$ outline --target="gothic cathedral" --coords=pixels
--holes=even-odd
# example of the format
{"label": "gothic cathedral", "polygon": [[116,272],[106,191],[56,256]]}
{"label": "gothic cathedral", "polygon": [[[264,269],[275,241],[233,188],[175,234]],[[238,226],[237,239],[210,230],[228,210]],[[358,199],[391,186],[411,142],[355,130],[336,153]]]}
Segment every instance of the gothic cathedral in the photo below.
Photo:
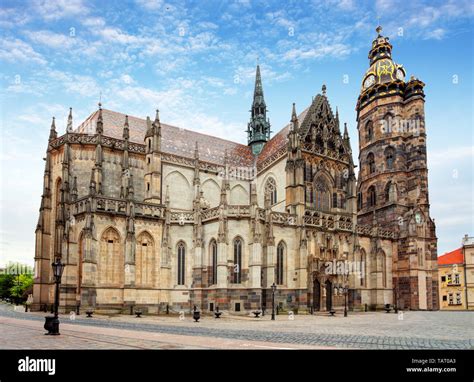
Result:
{"label": "gothic cathedral", "polygon": [[99,312],[121,313],[137,307],[150,314],[191,309],[194,305],[203,311],[224,310],[237,314],[270,307],[273,287],[277,304],[283,309],[315,312],[338,309],[347,304],[351,310],[378,309],[389,303],[403,309],[438,310],[436,233],[429,211],[423,82],[413,77],[406,81],[404,68],[392,61],[392,46],[379,27],[369,55],[370,66],[364,77],[356,108],[359,137],[359,170],[356,175],[347,125],[341,129],[338,112],[333,113],[324,86],[308,107],[298,114],[293,103],[290,122],[272,137],[260,70],[257,65],[254,95],[247,131],[248,146],[161,123],[158,110],[154,120],[137,118],[105,109],[101,106],[74,130],[70,111],[65,134],[58,136],[53,117],[45,160],[44,184],[36,236],[34,300],[33,309],[41,309],[55,301],[51,262],[58,257],[66,265],[61,286],[60,305],[63,311],[93,309]]}

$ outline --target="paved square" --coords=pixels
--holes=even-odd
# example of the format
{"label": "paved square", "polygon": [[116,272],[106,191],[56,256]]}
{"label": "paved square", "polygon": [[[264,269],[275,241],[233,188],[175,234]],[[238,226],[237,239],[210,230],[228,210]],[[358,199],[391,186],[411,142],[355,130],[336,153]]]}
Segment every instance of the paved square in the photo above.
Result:
{"label": "paved square", "polygon": [[320,348],[329,349],[341,348],[362,349],[474,349],[474,312],[428,312],[414,311],[404,312],[402,316],[392,313],[373,312],[363,313],[350,313],[346,319],[340,314],[333,318],[323,314],[310,316],[306,315],[279,315],[272,322],[269,315],[258,319],[246,316],[225,316],[217,320],[210,316],[203,316],[200,322],[194,322],[190,314],[185,314],[183,320],[178,316],[143,316],[139,318],[127,315],[109,317],[96,315],[92,318],[72,315],[60,315],[62,336],[56,337],[44,336],[44,313],[26,313],[9,305],[1,303],[0,310],[0,349],[39,349],[43,348],[76,349],[192,349],[212,348],[245,349],[273,348],[278,349]]}

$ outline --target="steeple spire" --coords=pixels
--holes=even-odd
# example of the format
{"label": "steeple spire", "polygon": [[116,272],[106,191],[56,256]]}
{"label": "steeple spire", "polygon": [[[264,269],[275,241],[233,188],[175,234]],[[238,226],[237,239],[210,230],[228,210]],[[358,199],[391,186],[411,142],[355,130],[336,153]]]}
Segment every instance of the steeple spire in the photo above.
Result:
{"label": "steeple spire", "polygon": [[251,116],[247,131],[248,135],[248,145],[251,146],[253,154],[258,155],[261,151],[265,143],[269,140],[271,131],[270,130],[270,123],[266,116],[267,109],[265,102],[261,74],[259,65],[257,65],[253,100],[251,112]]}
{"label": "steeple spire", "polygon": [[102,109],[102,105],[99,101],[98,107],[99,105],[99,113],[96,125],[96,133],[101,135],[102,133],[103,135],[103,122]]}
{"label": "steeple spire", "polygon": [[124,140],[128,140],[129,138],[129,124],[128,115],[126,115],[123,129],[123,138]]}
{"label": "steeple spire", "polygon": [[55,117],[52,117],[52,121],[50,131],[49,139],[50,141],[57,138],[57,135],[55,123]]}
{"label": "steeple spire", "polygon": [[72,113],[72,109],[70,106],[69,116],[68,114],[67,129],[66,128],[67,133],[74,131],[73,130],[73,120]]}

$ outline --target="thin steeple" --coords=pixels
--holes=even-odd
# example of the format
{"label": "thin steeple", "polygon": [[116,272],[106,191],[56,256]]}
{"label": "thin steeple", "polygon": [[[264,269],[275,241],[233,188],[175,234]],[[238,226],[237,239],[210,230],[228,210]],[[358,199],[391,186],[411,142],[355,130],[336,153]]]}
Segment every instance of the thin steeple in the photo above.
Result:
{"label": "thin steeple", "polygon": [[103,122],[102,109],[102,105],[99,101],[98,107],[99,105],[99,112],[96,124],[96,133],[101,135],[102,133],[103,135]]}
{"label": "thin steeple", "polygon": [[67,124],[67,130],[66,128],[67,133],[72,132],[73,130],[73,122],[72,111],[72,107],[70,107],[69,112]]}
{"label": "thin steeple", "polygon": [[126,115],[123,129],[123,138],[124,140],[128,140],[129,138],[129,124],[128,115]]}
{"label": "thin steeple", "polygon": [[251,146],[253,155],[258,155],[262,150],[264,145],[270,138],[270,123],[266,116],[267,109],[264,96],[260,66],[257,64],[253,101],[251,111],[251,116],[247,131],[248,135],[248,145]]}
{"label": "thin steeple", "polygon": [[57,137],[56,127],[55,122],[55,117],[52,117],[52,123],[51,123],[49,139],[50,141],[56,139]]}

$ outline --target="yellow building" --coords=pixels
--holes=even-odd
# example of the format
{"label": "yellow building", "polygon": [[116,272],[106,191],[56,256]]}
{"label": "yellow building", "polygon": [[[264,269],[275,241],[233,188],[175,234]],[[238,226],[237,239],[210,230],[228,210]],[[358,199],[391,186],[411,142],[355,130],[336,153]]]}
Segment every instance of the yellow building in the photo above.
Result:
{"label": "yellow building", "polygon": [[468,237],[466,234],[462,242],[462,247],[447,253],[438,258],[438,265],[440,281],[439,285],[440,291],[440,310],[459,310],[474,309],[474,237]]}
{"label": "yellow building", "polygon": [[464,278],[466,281],[466,305],[468,310],[474,310],[474,237],[469,237],[466,234],[463,239],[463,244],[464,270]]}

